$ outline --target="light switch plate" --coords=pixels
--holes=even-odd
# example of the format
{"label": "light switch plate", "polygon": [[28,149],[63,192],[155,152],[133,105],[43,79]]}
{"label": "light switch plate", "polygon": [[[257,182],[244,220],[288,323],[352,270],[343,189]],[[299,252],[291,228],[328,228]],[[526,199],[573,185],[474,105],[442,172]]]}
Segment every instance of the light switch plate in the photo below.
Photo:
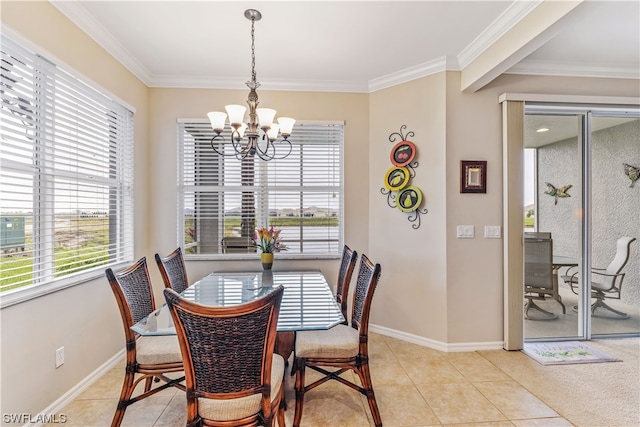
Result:
{"label": "light switch plate", "polygon": [[457,226],[457,238],[474,238],[474,226],[472,225],[461,225]]}
{"label": "light switch plate", "polygon": [[487,238],[501,238],[501,227],[499,226],[485,226],[484,233],[484,237]]}

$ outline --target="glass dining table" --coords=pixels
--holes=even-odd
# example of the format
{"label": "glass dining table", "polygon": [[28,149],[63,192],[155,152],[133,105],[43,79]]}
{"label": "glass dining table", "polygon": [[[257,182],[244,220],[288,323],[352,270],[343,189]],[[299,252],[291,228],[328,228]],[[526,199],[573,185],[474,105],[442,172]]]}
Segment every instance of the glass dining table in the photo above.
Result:
{"label": "glass dining table", "polygon": [[[295,331],[329,329],[345,320],[326,280],[322,273],[316,270],[294,271],[276,271],[264,270],[251,272],[213,272],[185,289],[181,294],[185,299],[209,306],[232,306],[255,300],[272,292],[275,287],[281,285],[285,287],[277,325],[278,337],[275,351],[287,360],[292,350]],[[131,327],[139,335],[175,335],[176,331],[166,303]]]}

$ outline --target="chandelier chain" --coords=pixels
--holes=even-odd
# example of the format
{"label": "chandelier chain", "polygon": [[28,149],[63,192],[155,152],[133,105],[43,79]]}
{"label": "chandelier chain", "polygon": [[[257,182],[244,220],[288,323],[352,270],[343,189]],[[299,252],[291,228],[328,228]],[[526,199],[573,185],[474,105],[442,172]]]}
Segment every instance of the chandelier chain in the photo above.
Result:
{"label": "chandelier chain", "polygon": [[251,50],[252,72],[252,82],[256,82],[255,60],[255,18],[250,19],[252,23],[251,32],[251,39],[252,41],[251,46]]}

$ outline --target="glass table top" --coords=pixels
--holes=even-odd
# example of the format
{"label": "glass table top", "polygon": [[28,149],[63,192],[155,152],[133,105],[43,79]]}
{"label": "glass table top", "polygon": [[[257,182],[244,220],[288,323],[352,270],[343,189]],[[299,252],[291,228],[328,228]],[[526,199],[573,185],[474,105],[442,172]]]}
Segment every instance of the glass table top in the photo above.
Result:
{"label": "glass table top", "polygon": [[[183,291],[181,295],[185,298],[200,304],[212,306],[231,306],[255,300],[270,293],[276,286],[281,285],[285,287],[279,315],[277,331],[317,330],[328,329],[344,321],[341,311],[321,271],[264,271],[253,272],[215,272],[206,276]],[[170,335],[176,333],[168,307],[166,303],[133,326],[132,330],[141,335]]]}

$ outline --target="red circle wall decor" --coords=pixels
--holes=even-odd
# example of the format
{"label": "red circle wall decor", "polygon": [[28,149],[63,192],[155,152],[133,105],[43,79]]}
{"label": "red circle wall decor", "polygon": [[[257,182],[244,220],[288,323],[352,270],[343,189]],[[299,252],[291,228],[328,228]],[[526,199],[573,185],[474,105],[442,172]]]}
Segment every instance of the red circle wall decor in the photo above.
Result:
{"label": "red circle wall decor", "polygon": [[408,140],[404,140],[396,144],[391,151],[390,156],[391,163],[397,166],[401,167],[410,164],[413,160],[416,154],[416,148],[414,143]]}

